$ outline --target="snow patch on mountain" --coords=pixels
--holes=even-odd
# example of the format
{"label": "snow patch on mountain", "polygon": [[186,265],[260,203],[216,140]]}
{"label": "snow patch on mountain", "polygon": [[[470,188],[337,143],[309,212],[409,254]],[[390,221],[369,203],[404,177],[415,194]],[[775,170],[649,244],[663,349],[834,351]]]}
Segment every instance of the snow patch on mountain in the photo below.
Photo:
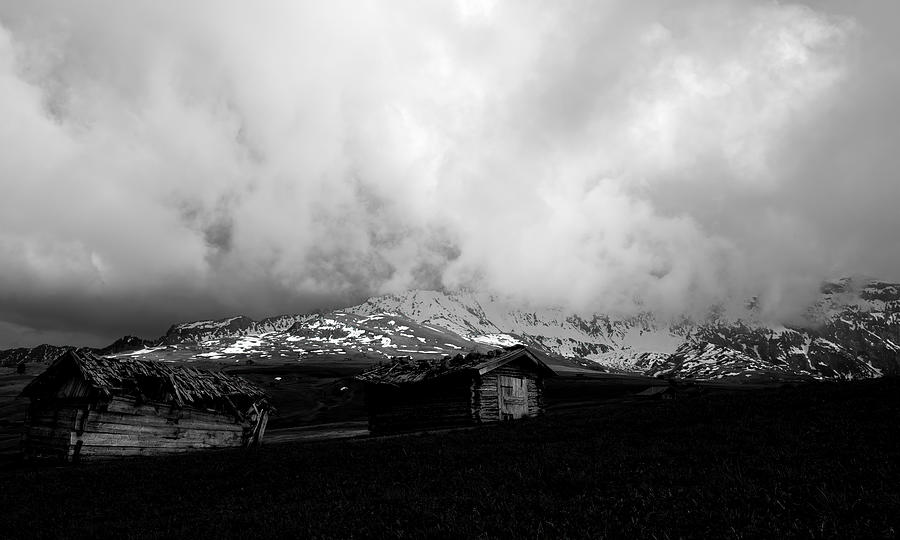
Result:
{"label": "snow patch on mountain", "polygon": [[[275,316],[258,321],[242,316],[175,324],[158,341],[128,337],[118,341],[100,354],[188,361],[252,362],[257,361],[299,361],[322,356],[363,357],[372,361],[398,355],[431,358],[521,343],[578,366],[586,362],[610,371],[642,373],[661,377],[746,380],[851,379],[900,374],[900,285],[873,280],[843,279],[824,283],[819,297],[807,308],[805,324],[781,324],[761,319],[752,300],[744,317],[729,320],[714,308],[704,320],[679,319],[663,321],[646,312],[626,317],[574,314],[561,309],[518,305],[509,299],[478,292],[413,291],[371,298],[359,305],[326,313]],[[63,349],[45,346],[32,349],[0,351],[5,366],[28,361],[49,362]]]}
{"label": "snow patch on mountain", "polygon": [[581,358],[600,362],[609,357],[606,353],[612,350],[630,351],[639,354],[645,352],[673,352],[684,339],[670,332],[668,327],[658,325],[649,313],[625,319],[614,319],[595,315],[586,319],[559,308],[522,308],[513,302],[494,295],[472,292],[447,293],[443,292],[415,290],[404,293],[371,298],[361,305],[345,309],[346,312],[364,315],[385,312],[399,313],[421,324],[443,327],[471,341],[499,346],[520,343],[538,347],[567,358]]}

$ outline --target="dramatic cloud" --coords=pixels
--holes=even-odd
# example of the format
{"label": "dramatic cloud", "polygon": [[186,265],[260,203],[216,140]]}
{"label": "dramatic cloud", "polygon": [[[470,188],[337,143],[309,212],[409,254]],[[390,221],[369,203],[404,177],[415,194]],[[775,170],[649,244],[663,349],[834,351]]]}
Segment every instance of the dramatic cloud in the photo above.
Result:
{"label": "dramatic cloud", "polygon": [[673,314],[758,294],[772,316],[785,316],[823,277],[858,272],[900,280],[896,179],[899,75],[893,55],[900,41],[887,23],[897,9],[889,2],[788,4],[767,1],[619,2],[279,2],[195,1],[187,3],[106,0],[58,1],[0,2],[0,338],[8,345],[70,339],[99,344],[123,332],[156,335],[174,321],[241,313],[258,316],[342,305],[370,295],[416,287],[475,287],[515,296],[525,302],[563,304],[579,310],[625,313],[647,308]]}

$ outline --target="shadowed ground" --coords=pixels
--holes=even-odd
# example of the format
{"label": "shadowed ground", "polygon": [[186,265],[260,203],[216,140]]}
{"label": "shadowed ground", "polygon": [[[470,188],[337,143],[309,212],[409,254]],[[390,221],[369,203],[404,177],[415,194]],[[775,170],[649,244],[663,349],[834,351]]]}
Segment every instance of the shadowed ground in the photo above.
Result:
{"label": "shadowed ground", "polygon": [[8,470],[0,474],[5,536],[136,537],[372,537],[657,537],[896,537],[900,522],[900,380],[886,379],[851,383],[823,383],[748,392],[719,390],[676,401],[608,402],[551,412],[545,418],[461,431],[387,438],[286,442],[251,451],[222,451],[168,458],[147,458],[75,467]]}

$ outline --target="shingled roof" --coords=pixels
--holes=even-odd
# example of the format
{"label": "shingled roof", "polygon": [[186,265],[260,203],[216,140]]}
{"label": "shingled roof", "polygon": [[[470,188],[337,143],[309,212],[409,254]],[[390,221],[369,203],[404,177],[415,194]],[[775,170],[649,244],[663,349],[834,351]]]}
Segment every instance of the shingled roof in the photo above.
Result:
{"label": "shingled roof", "polygon": [[534,365],[536,370],[547,376],[556,375],[553,370],[532,352],[522,345],[516,345],[498,349],[485,353],[470,353],[465,355],[445,356],[441,359],[414,360],[408,357],[394,357],[391,362],[379,364],[357,376],[357,379],[374,384],[400,385],[423,382],[458,374],[482,374],[516,360],[522,359]]}
{"label": "shingled roof", "polygon": [[107,398],[114,396],[140,396],[154,400],[173,403],[183,407],[223,409],[242,416],[252,407],[267,406],[268,396],[263,390],[243,379],[218,372],[197,369],[186,366],[174,366],[162,362],[128,358],[113,358],[101,357],[85,351],[69,351],[61,356],[23,390],[22,395],[28,397],[37,397],[55,389],[60,380],[71,375],[74,371],[80,373],[88,385],[100,396]]}

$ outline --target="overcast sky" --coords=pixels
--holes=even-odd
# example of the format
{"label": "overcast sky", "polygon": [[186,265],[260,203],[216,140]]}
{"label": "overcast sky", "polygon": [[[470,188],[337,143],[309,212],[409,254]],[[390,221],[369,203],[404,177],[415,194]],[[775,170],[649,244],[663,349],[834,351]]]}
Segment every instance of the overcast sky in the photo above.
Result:
{"label": "overcast sky", "polygon": [[789,317],[823,278],[857,273],[900,281],[900,181],[900,62],[900,3],[893,1],[563,1],[280,1],[0,0],[0,347],[54,343],[102,345],[125,333],[155,338],[175,322],[243,313],[255,317],[348,305],[373,295],[413,288],[475,288],[581,311],[677,313],[758,294],[771,317]]}

